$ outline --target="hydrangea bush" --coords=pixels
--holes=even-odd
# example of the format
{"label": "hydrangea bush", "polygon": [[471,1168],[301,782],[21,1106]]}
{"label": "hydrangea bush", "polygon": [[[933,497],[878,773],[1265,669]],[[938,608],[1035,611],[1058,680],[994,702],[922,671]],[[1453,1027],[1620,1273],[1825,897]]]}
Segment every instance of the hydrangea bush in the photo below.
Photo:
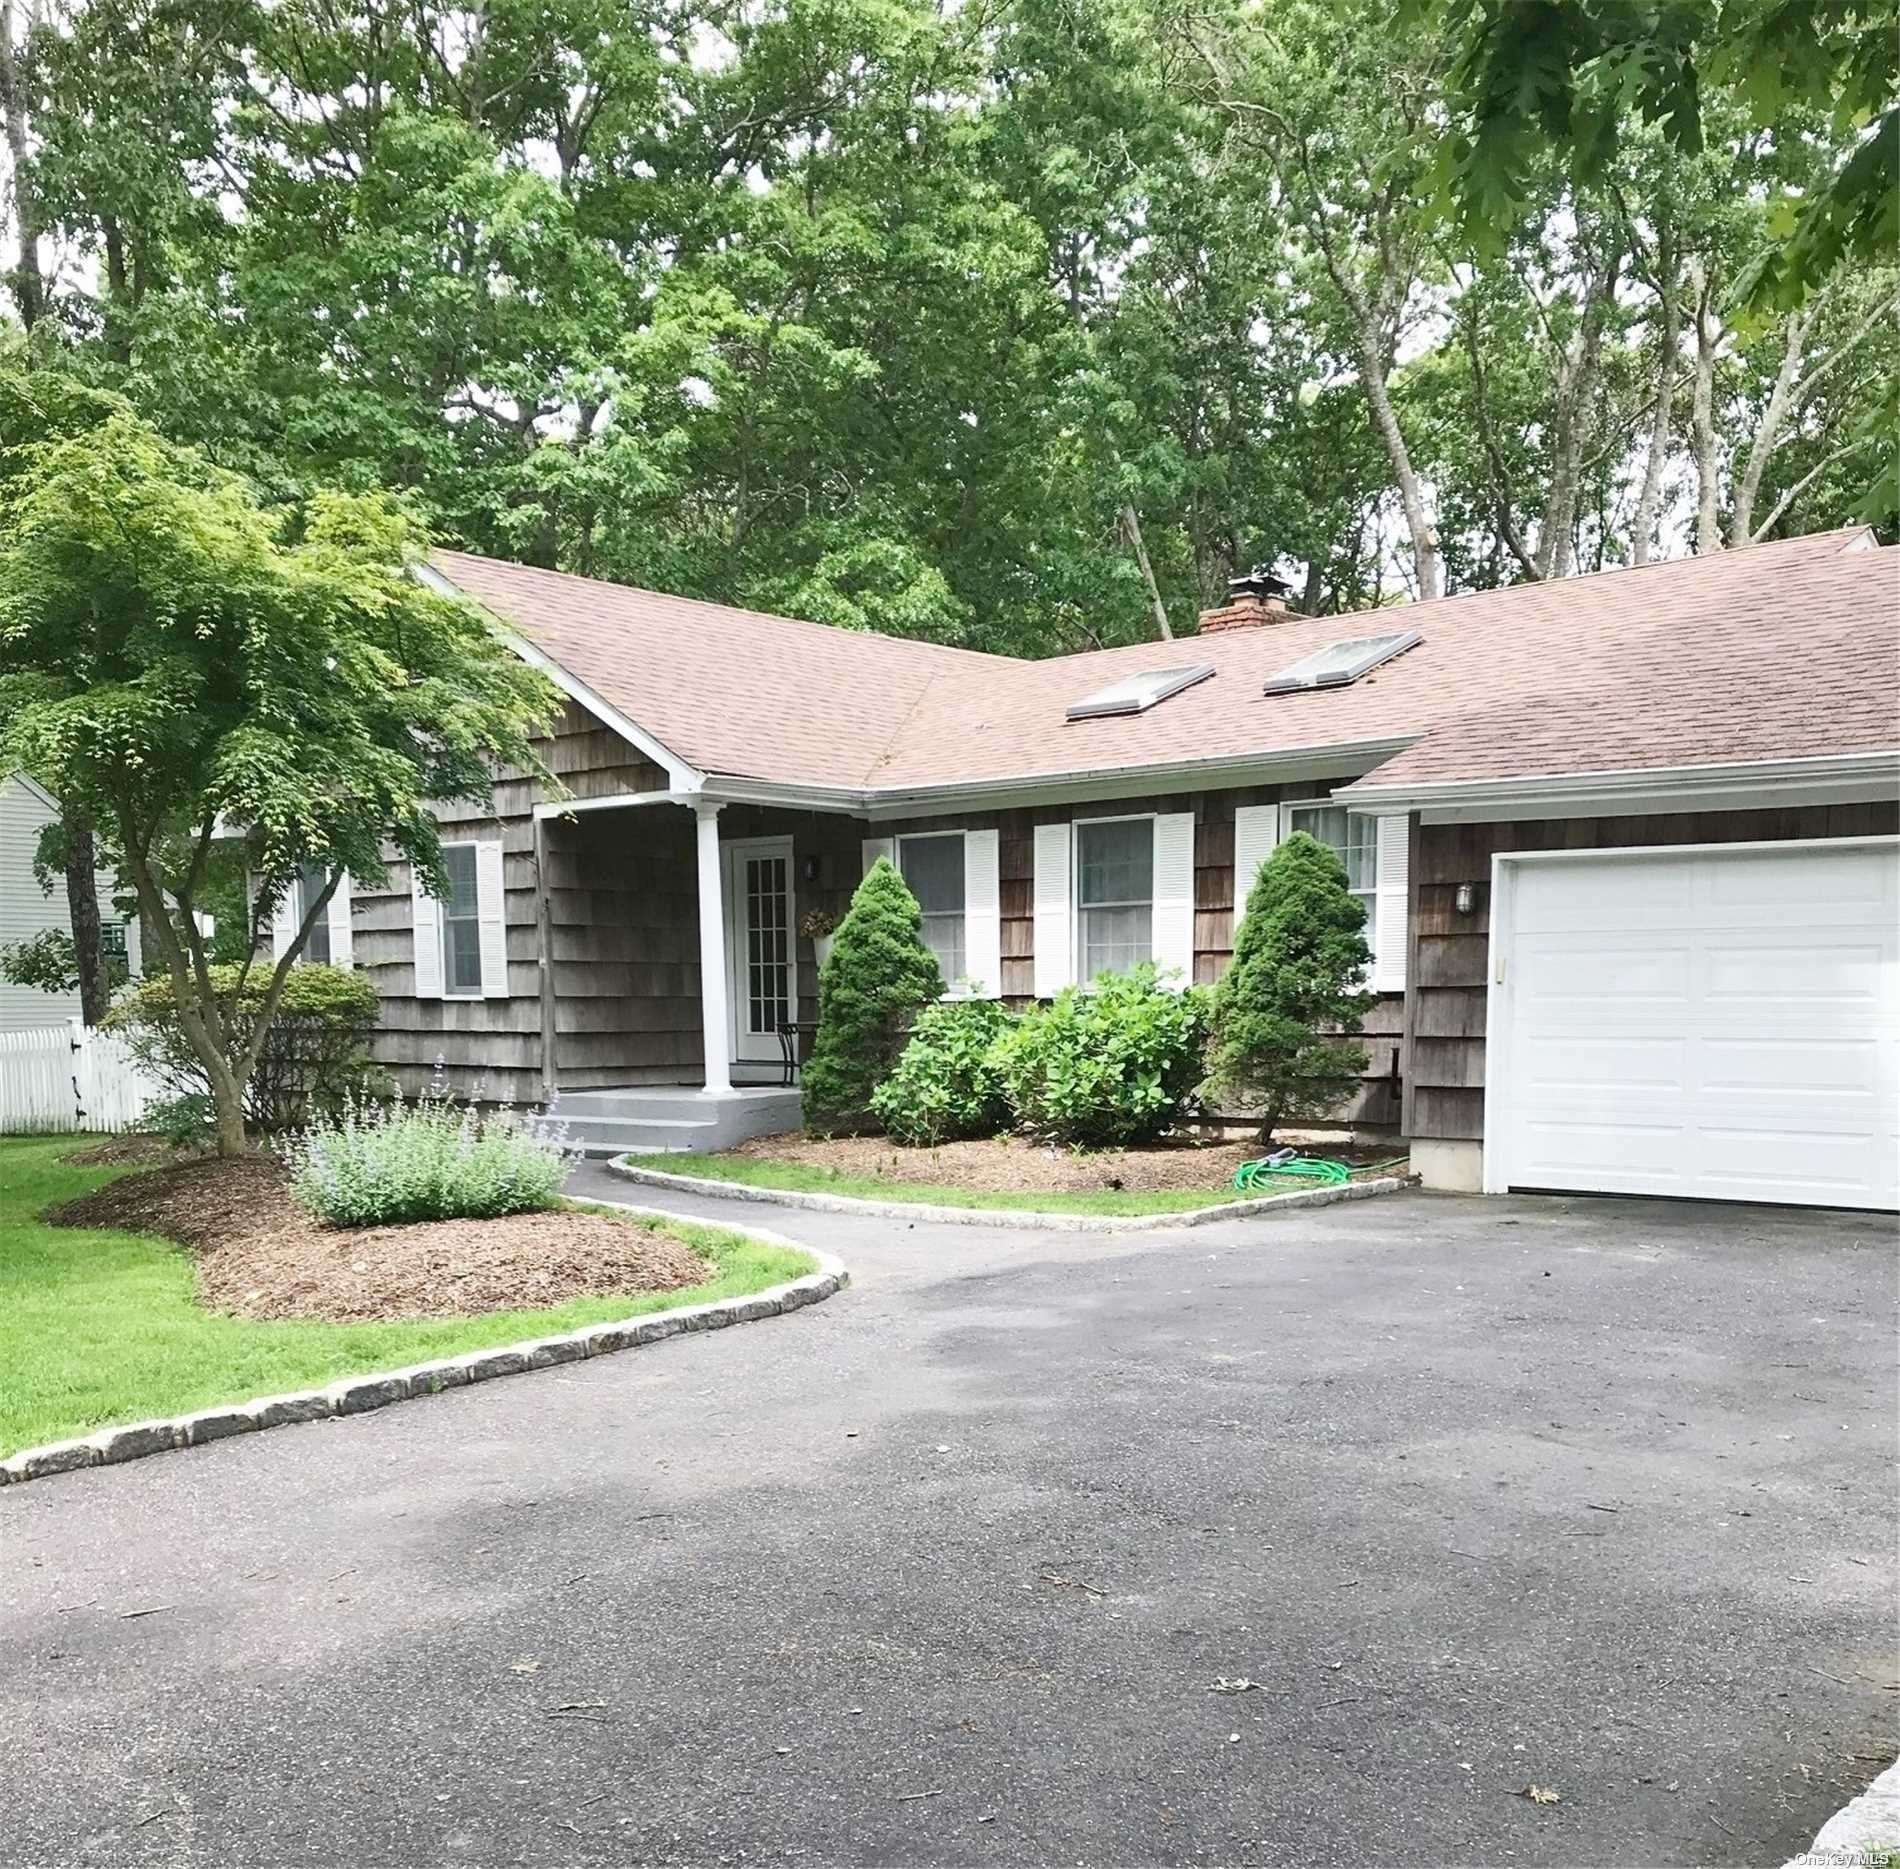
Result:
{"label": "hydrangea bush", "polygon": [[1206,990],[1190,986],[1178,991],[1161,983],[1153,963],[1143,963],[1125,973],[1102,973],[1088,987],[1066,987],[1053,1001],[1003,1029],[990,1053],[1021,1130],[1060,1145],[1087,1148],[1121,1148],[1157,1139],[1186,1115],[1201,1076],[1208,1015]]}
{"label": "hydrangea bush", "polygon": [[483,1218],[555,1208],[575,1154],[557,1117],[519,1116],[506,1104],[488,1115],[448,1093],[439,1079],[416,1101],[359,1102],[350,1097],[334,1119],[314,1122],[281,1147],[290,1167],[293,1198],[319,1219],[336,1226],[362,1227],[459,1218]]}
{"label": "hydrangea bush", "polygon": [[952,1140],[993,1136],[1010,1127],[1012,1113],[1001,1071],[994,1055],[996,1040],[1013,1022],[1009,1013],[993,1000],[942,1001],[921,1011],[898,1063],[871,1096],[872,1108],[890,1137],[906,1144],[933,1145]]}

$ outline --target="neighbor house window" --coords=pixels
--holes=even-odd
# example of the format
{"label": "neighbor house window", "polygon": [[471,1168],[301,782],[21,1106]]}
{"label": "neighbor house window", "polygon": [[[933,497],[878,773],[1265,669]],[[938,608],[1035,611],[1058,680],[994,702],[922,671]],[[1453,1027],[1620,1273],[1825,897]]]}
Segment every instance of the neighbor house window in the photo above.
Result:
{"label": "neighbor house window", "polygon": [[[326,872],[320,867],[304,865],[299,874],[295,898],[296,927],[301,927],[322,893],[328,879]],[[311,928],[301,956],[303,961],[310,964],[329,964],[332,958],[329,918],[326,908]]]}
{"label": "neighbor house window", "polygon": [[1075,828],[1080,977],[1087,982],[1103,971],[1121,972],[1152,958],[1154,823],[1150,817],[1077,822]]}
{"label": "neighbor house window", "polygon": [[442,854],[449,887],[440,909],[444,990],[451,995],[479,996],[482,991],[476,844],[466,843],[443,846]]}
{"label": "neighbor house window", "polygon": [[1286,832],[1304,831],[1333,850],[1345,866],[1349,891],[1366,907],[1365,939],[1377,957],[1377,820],[1367,815],[1349,813],[1345,808],[1323,803],[1286,805]]}
{"label": "neighbor house window", "polygon": [[946,984],[953,986],[967,976],[965,920],[965,856],[962,832],[899,837],[897,841],[898,868],[922,909],[922,937],[937,959]]}

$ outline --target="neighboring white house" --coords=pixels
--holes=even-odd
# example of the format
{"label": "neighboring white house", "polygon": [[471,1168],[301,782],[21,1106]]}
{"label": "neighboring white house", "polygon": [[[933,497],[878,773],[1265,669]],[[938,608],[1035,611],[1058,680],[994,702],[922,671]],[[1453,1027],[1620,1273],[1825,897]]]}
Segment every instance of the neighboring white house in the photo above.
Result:
{"label": "neighboring white house", "polygon": [[[42,889],[34,874],[34,860],[42,828],[59,820],[59,803],[25,774],[15,773],[0,778],[0,946],[11,945],[50,929],[71,933],[70,917],[63,885],[57,882],[50,893]],[[79,993],[52,993],[0,981],[0,1030],[18,1030],[80,1017]],[[114,913],[108,887],[100,887],[101,918],[109,941],[137,938]]]}

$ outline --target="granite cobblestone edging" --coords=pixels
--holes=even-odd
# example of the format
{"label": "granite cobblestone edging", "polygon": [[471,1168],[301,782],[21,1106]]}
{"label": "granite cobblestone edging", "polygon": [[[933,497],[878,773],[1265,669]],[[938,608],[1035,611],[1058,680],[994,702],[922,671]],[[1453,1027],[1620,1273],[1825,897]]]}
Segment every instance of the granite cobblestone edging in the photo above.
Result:
{"label": "granite cobblestone edging", "polygon": [[625,1154],[604,1162],[607,1171],[640,1185],[669,1191],[819,1211],[896,1218],[940,1224],[1111,1233],[1198,1226],[1293,1208],[1319,1207],[1403,1191],[1415,1185],[1411,1177],[1392,1176],[1217,1203],[1194,1209],[1138,1215],[1098,1215],[1023,1209],[959,1207],[785,1189],[675,1173],[646,1166]]}
{"label": "granite cobblestone edging", "polygon": [[[341,1378],[324,1387],[208,1407],[185,1414],[103,1428],[85,1436],[21,1450],[0,1463],[0,1487],[89,1467],[115,1464],[266,1429],[361,1414],[405,1400],[641,1346],[691,1332],[756,1321],[824,1301],[849,1283],[849,1271],[835,1255],[763,1229],[733,1228],[766,1243],[794,1250],[817,1262],[817,1270],[762,1291],[583,1326],[575,1330],[388,1370]],[[680,1217],[619,1202],[592,1202],[636,1217],[674,1220]]]}

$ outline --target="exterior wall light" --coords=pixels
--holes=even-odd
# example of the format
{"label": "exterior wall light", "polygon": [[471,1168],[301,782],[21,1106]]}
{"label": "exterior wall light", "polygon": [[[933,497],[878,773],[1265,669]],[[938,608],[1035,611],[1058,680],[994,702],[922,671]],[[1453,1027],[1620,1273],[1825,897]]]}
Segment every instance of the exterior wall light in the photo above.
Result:
{"label": "exterior wall light", "polygon": [[1456,887],[1454,898],[1454,905],[1456,913],[1462,916],[1468,916],[1474,913],[1476,905],[1476,894],[1474,885],[1469,882],[1461,882]]}

